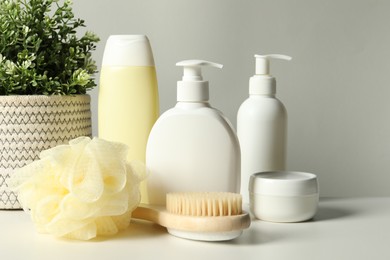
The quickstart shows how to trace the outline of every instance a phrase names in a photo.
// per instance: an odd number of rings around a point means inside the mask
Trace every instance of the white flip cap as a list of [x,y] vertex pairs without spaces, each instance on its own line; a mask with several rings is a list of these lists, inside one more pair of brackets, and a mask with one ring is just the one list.
[[107,40],[103,56],[102,65],[105,66],[154,66],[154,61],[151,47],[147,36],[143,35],[111,35]]

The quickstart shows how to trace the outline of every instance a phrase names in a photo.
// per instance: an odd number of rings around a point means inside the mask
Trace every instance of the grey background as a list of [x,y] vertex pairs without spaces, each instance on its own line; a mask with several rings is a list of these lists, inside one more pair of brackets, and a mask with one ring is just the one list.
[[[292,56],[292,62],[276,61],[272,64],[272,73],[277,79],[277,96],[285,105],[289,114],[288,169],[312,172],[319,176],[322,196],[390,196],[390,101],[389,75],[390,68],[390,1],[361,1],[353,0],[329,1],[307,0],[271,0],[267,1],[223,0],[81,0],[73,2],[76,15],[85,19],[88,29],[98,34],[101,39],[94,56],[100,68],[106,38],[111,34],[146,34],[151,42],[158,74],[161,114],[176,104],[176,81],[180,79],[182,71],[174,65],[177,61],[193,58],[211,60],[225,65],[224,70],[208,69],[204,74],[210,81],[211,105],[224,112],[235,126],[238,108],[248,95],[248,79],[254,72],[254,54],[280,53]],[[94,134],[97,134],[97,88],[91,92],[93,100],[93,117]]]

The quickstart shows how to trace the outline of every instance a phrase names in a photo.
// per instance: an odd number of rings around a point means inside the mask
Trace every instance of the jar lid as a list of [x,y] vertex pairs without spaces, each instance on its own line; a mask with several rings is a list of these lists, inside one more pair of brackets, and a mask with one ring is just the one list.
[[272,171],[268,172],[262,172],[251,175],[249,185],[249,192],[252,193],[261,195],[282,196],[299,196],[317,194],[319,190],[317,179],[316,175],[311,173],[302,172],[284,171]]

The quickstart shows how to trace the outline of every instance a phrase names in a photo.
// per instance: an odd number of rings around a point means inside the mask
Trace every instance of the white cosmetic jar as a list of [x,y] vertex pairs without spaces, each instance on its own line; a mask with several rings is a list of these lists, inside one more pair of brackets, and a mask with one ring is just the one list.
[[312,218],[316,214],[319,198],[319,187],[316,175],[311,173],[286,171],[273,171],[271,172],[261,172],[252,175],[249,182],[250,204],[250,209],[256,218],[267,221],[274,222],[301,222]]

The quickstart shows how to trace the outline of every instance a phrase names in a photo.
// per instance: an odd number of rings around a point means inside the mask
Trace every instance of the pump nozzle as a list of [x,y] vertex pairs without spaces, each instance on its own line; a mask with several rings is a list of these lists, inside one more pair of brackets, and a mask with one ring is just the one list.
[[224,66],[221,64],[203,60],[185,60],[177,63],[176,62],[176,66],[180,66],[183,67],[184,71],[182,79],[184,81],[202,81],[203,79],[202,77],[201,66],[207,66],[219,68],[221,68]]
[[274,77],[270,73],[270,67],[269,63],[270,63],[269,59],[276,59],[289,60],[293,59],[290,56],[278,54],[269,54],[267,55],[253,55],[256,59],[256,75],[250,78],[249,91],[250,95],[274,95],[276,92],[276,81]]
[[269,59],[271,58],[275,59],[288,60],[288,61],[292,59],[292,57],[286,55],[276,54],[269,54],[267,55],[254,55],[254,56],[256,59],[256,74],[259,75],[269,75],[270,65]]
[[201,66],[207,66],[219,68],[223,68],[223,65],[216,63],[203,60],[186,60],[176,63],[176,66],[181,66],[184,70],[182,81],[178,81],[177,96],[177,101],[184,102],[203,102],[208,101],[209,97],[209,86],[208,81],[204,81],[202,77]]

